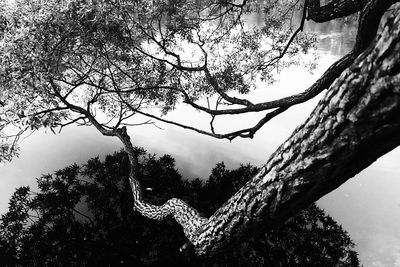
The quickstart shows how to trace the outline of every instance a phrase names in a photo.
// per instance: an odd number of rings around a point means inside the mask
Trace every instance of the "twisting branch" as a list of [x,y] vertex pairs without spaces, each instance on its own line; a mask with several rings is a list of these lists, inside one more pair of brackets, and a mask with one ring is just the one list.
[[296,129],[293,133],[273,154],[257,175],[250,180],[211,216],[196,239],[194,245],[197,254],[206,255],[217,253],[233,242],[239,240],[246,235],[259,233],[260,229],[269,229],[280,224],[297,212],[336,188],[372,163],[382,155],[400,145],[400,91],[398,86],[400,77],[400,14],[398,8],[395,20],[389,20],[381,36],[362,54],[354,62],[336,81],[305,122]]
[[304,4],[302,16],[299,27],[295,30],[291,37],[284,48],[279,54],[279,55],[271,59],[264,64],[260,65],[258,69],[261,70],[262,70],[270,66],[275,64],[281,59],[282,59],[287,52],[289,48],[293,41],[296,37],[299,32],[303,31],[305,21],[307,12],[307,1],[305,1]]
[[81,120],[84,121],[85,121],[86,117],[84,116],[80,116],[76,118],[69,121],[65,123],[60,123],[59,125],[60,129],[59,127],[59,133],[61,133],[62,129],[67,126],[72,124],[76,123]]
[[211,85],[213,88],[222,98],[230,103],[234,104],[243,105],[249,107],[253,106],[253,104],[249,101],[245,99],[240,99],[235,97],[231,97],[226,94],[220,87],[216,79],[212,76],[207,67],[205,67],[204,72],[207,80]]
[[308,12],[307,19],[312,20],[319,23],[326,22],[335,19],[347,16],[355,13],[361,11],[368,1],[369,0],[333,0],[324,6],[320,6],[320,0],[306,0],[309,7]]
[[[217,93],[218,92],[222,98],[230,103],[235,104],[244,105],[245,107],[229,109],[212,109],[200,105],[191,100],[185,91],[177,89],[184,95],[184,102],[199,110],[207,113],[213,116],[231,114],[241,114],[251,112],[258,112],[267,110],[278,109],[275,111],[268,114],[268,120],[279,114],[278,110],[285,110],[290,107],[308,101],[329,87],[333,82],[354,60],[371,42],[377,31],[381,16],[391,4],[399,1],[397,0],[381,1],[375,0],[369,3],[360,17],[360,21],[357,33],[356,41],[353,50],[330,66],[320,78],[311,86],[301,93],[276,100],[254,104],[244,99],[233,98],[229,96],[220,89],[218,84],[214,77],[213,78],[206,67],[204,71],[209,82]],[[257,125],[264,125],[266,118],[264,118],[255,126],[251,128],[226,134],[215,134],[211,126],[211,133],[194,127],[163,119],[151,114],[141,112],[141,114],[158,120],[166,123],[171,124],[203,134],[219,138],[226,138],[230,140],[236,137],[252,137],[258,128]],[[304,8],[302,23],[304,23]]]
[[125,126],[120,128],[108,129],[101,125],[90,112],[90,110],[72,104],[60,93],[60,89],[54,81],[50,80],[50,83],[53,89],[53,93],[59,98],[62,103],[73,111],[85,116],[97,129],[101,133],[106,136],[115,136],[121,141],[128,156],[130,164],[129,180],[132,190],[134,202],[134,209],[146,217],[152,219],[161,220],[169,216],[171,216],[181,225],[186,236],[191,242],[194,242],[194,238],[196,237],[202,226],[207,220],[201,216],[196,210],[182,200],[175,198],[170,199],[164,204],[159,206],[150,204],[143,201],[141,187],[137,178],[138,156],[131,142]]
[[[370,49],[364,50],[370,43],[377,30],[380,16],[394,0],[386,1],[373,0],[365,6],[360,20],[356,43],[353,51],[332,65],[321,78],[303,93],[273,101],[255,104],[246,100],[229,96],[207,69],[207,60],[203,66],[191,68],[167,61],[145,52],[138,46],[134,48],[139,54],[156,61],[170,64],[172,69],[184,72],[204,72],[208,82],[225,102],[245,106],[240,108],[219,110],[218,105],[213,109],[200,106],[192,101],[189,93],[182,88],[169,87],[183,94],[185,102],[212,115],[211,133],[148,114],[140,110],[143,99],[138,95],[139,106],[133,106],[132,101],[127,100],[112,63],[106,52],[102,56],[99,69],[94,68],[94,62],[86,62],[84,57],[80,58],[79,66],[89,70],[82,71],[72,65],[68,67],[73,76],[79,77],[73,82],[63,81],[72,88],[65,93],[52,76],[56,76],[52,71],[42,76],[49,81],[51,94],[73,113],[77,113],[78,117],[73,120],[91,124],[103,135],[116,137],[121,141],[128,156],[131,168],[129,178],[134,200],[134,209],[146,217],[159,220],[171,215],[182,226],[186,236],[195,247],[198,254],[204,254],[217,252],[258,226],[270,227],[282,222],[292,214],[339,185],[382,155],[399,144],[400,129],[399,116],[400,112],[398,83],[399,73],[399,54],[400,18],[398,10],[396,20],[392,19],[384,29],[382,38],[373,44]],[[295,130],[292,136],[273,154],[268,162],[255,177],[242,188],[209,219],[203,218],[197,211],[181,200],[174,198],[159,206],[144,202],[137,174],[138,156],[125,127],[121,127],[122,121],[131,115],[124,110],[129,110],[133,114],[140,114],[204,134],[218,138],[226,138],[231,140],[237,137],[252,137],[267,121],[296,104],[304,102],[328,88],[328,92],[307,121]],[[212,123],[216,115],[262,111],[271,110],[253,127],[225,134],[215,134]],[[116,125],[112,127],[98,121],[91,107],[103,95],[111,95],[122,101],[119,111]],[[96,91],[94,95],[83,107],[69,102],[68,97],[76,87],[85,84],[93,86]],[[284,55],[294,38],[295,33],[283,51]],[[299,30],[303,27],[306,4],[303,11],[303,17]],[[154,86],[154,89],[166,89],[167,86]],[[138,86],[131,91],[147,89]],[[107,79],[107,83],[101,84],[102,79]],[[109,90],[107,86],[112,86],[114,90]],[[361,154],[364,160],[360,163]],[[353,61],[354,65],[348,68]]]
[[[198,128],[161,118],[155,115],[141,111],[131,105],[119,94],[119,97],[132,111],[162,122],[170,124],[202,134],[214,137],[215,138],[232,140],[237,137],[252,138],[256,132],[267,122],[290,107],[304,102],[314,97],[329,87],[338,76],[344,71],[372,40],[371,36],[376,33],[377,28],[379,24],[379,19],[385,10],[395,1],[391,0],[384,3],[375,0],[371,5],[370,3],[361,17],[356,42],[352,51],[330,66],[320,78],[316,82],[303,92],[298,94],[272,101],[254,104],[244,99],[229,96],[220,88],[218,83],[206,66],[203,70],[206,76],[207,80],[216,92],[227,102],[244,106],[240,108],[224,109],[205,107],[194,102],[184,90],[170,86],[166,86],[143,88],[136,88],[130,91],[156,89],[164,88],[181,92],[184,97],[184,103],[189,105],[212,116],[210,124],[210,132]],[[251,112],[261,112],[259,111],[274,110],[261,119],[255,126],[245,129],[223,134],[219,134],[215,132],[213,124],[216,115],[241,114]],[[299,32],[303,27],[305,17],[305,13],[307,6],[304,6],[302,20],[300,25],[296,32]],[[287,47],[291,44],[289,42],[284,51],[287,51]],[[104,89],[111,92],[111,89]],[[291,39],[295,38],[295,33]],[[129,92],[128,90],[123,92]]]

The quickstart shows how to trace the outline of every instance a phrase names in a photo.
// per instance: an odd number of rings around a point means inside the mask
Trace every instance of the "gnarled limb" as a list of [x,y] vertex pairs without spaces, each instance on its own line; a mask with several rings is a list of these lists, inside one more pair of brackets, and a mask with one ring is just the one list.
[[172,198],[162,205],[153,205],[148,203],[143,200],[142,195],[141,186],[137,178],[137,174],[138,158],[128,134],[125,126],[120,128],[108,129],[101,124],[96,119],[91,113],[89,108],[85,109],[79,106],[70,103],[65,96],[61,95],[59,88],[53,80],[51,84],[54,93],[66,107],[86,117],[96,128],[99,132],[106,136],[114,136],[120,139],[128,156],[131,168],[130,167],[129,180],[132,190],[134,204],[133,208],[145,217],[157,220],[162,220],[167,217],[171,216],[182,226],[186,237],[193,243],[199,231],[207,220],[207,219],[203,217],[194,209],[182,200],[176,198]]
[[[129,177],[133,192],[135,209],[146,217],[160,220],[168,216],[173,216],[182,226],[186,235],[195,248],[198,254],[212,254],[259,226],[269,227],[280,223],[293,213],[335,188],[383,154],[399,144],[400,123],[398,119],[400,114],[399,69],[399,17],[395,23],[390,19],[380,40],[370,49],[360,56],[350,68],[331,86],[331,83],[355,58],[370,41],[372,35],[364,31],[360,32],[359,44],[352,53],[329,69],[331,75],[323,76],[321,82],[316,91],[308,92],[303,101],[329,87],[328,93],[305,124],[298,128],[289,140],[282,145],[263,168],[261,172],[240,190],[209,219],[203,218],[192,208],[181,200],[171,199],[161,206],[152,205],[143,201],[139,183],[136,175],[137,157],[125,128],[120,128],[120,123],[125,113],[121,104],[118,122],[114,127],[99,123],[91,112],[91,108],[101,94],[109,94],[105,87],[114,85],[118,97],[123,98],[123,90],[115,77],[106,53],[103,58],[105,65],[99,70],[81,58],[83,71],[78,68],[70,90],[61,90],[55,74],[51,71],[42,77],[49,80],[53,93],[67,109],[82,116],[87,124],[92,124],[104,135],[118,137],[122,142],[128,154],[131,166]],[[89,81],[97,89],[83,107],[72,104],[67,99],[77,85]],[[359,25],[365,29],[371,26],[378,26],[378,19],[367,20],[374,14],[382,14],[390,1],[380,2],[376,0],[371,2],[371,13],[365,12],[367,18]],[[299,101],[295,96],[281,100],[282,102],[274,107],[277,113]],[[234,132],[238,136],[252,136],[257,127],[244,132]],[[243,102],[244,106],[250,109],[244,112],[257,111],[256,104]],[[139,112],[141,101],[137,105],[130,112]],[[88,72],[94,72],[93,80],[86,78]],[[203,67],[198,69],[182,69],[186,71],[204,71]],[[108,77],[108,84],[103,82],[104,77]],[[43,81],[43,85],[47,91],[48,84]],[[370,27],[376,32],[377,27]],[[70,69],[75,73],[75,68]]]
[[131,170],[129,176],[129,180],[132,190],[134,201],[134,209],[144,216],[151,219],[160,220],[170,216],[174,218],[183,228],[186,237],[193,243],[198,231],[207,220],[207,219],[203,217],[193,208],[182,200],[176,198],[172,198],[162,205],[153,205],[145,202],[142,198],[142,194],[140,184],[136,177],[137,155],[136,155],[129,136],[126,131],[126,127],[123,127],[115,131],[115,135],[121,140],[128,155],[131,165]]
[[338,18],[344,17],[353,14],[362,10],[362,9],[369,0],[333,0],[324,6],[320,6],[320,0],[307,0],[308,8],[308,14],[307,19],[310,19],[316,22],[326,22]]
[[247,234],[278,225],[295,213],[329,192],[335,189],[381,156],[400,144],[400,12],[395,20],[389,19],[380,37],[363,53],[353,63],[333,84],[307,121],[295,130],[291,137],[280,146],[260,172],[243,187],[208,219],[201,217],[197,211],[181,200],[174,198],[159,206],[148,204],[142,200],[140,186],[135,176],[136,157],[125,128],[103,133],[117,136],[123,143],[132,165],[131,172],[129,177],[133,192],[136,210],[148,218],[159,220],[171,215],[182,226],[185,234],[194,247],[197,255],[211,255],[218,252]]
[[[204,71],[211,84],[217,93],[220,93],[224,100],[231,104],[241,105],[241,107],[224,109],[215,109],[197,104],[196,102],[192,101],[186,92],[178,88],[172,89],[181,92],[184,97],[184,102],[196,109],[209,114],[213,117],[220,115],[233,115],[251,112],[258,112],[272,110],[263,118],[253,126],[245,129],[241,129],[226,133],[215,133],[211,127],[211,131],[204,130],[191,126],[172,121],[145,112],[134,110],[137,112],[149,117],[166,123],[171,124],[206,135],[221,139],[225,139],[232,140],[238,137],[248,138],[252,138],[257,131],[267,122],[292,106],[303,103],[313,98],[328,88],[333,82],[345,69],[349,67],[354,60],[372,41],[377,32],[381,17],[392,4],[398,2],[398,0],[388,0],[384,1],[376,0],[372,0],[367,3],[363,0],[359,1],[350,1],[346,0],[341,2],[332,12],[338,17],[343,16],[345,9],[356,11],[362,10],[359,21],[356,39],[353,49],[347,54],[330,66],[318,80],[303,92],[276,100],[257,103],[251,103],[245,99],[241,99],[230,97],[220,90],[216,81],[206,69]],[[307,1],[308,10],[314,7],[317,1]],[[352,6],[356,6],[357,10],[350,9]],[[320,12],[324,12],[321,8]]]
[[281,223],[293,214],[339,186],[380,157],[400,144],[400,15],[398,11],[396,19],[388,19],[384,30],[378,40],[366,51],[358,57],[355,61],[335,82],[304,124],[297,128],[289,139],[281,145],[261,171],[209,218],[194,243],[196,252],[201,255],[209,255],[218,252],[230,243],[259,228],[268,228]]

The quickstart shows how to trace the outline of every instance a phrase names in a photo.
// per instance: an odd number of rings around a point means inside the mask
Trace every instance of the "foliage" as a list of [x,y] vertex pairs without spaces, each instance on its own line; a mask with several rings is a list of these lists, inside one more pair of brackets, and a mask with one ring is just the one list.
[[[302,55],[312,49],[316,40],[314,35],[299,33],[287,49],[286,45],[294,31],[290,20],[298,10],[297,1],[277,1],[261,8],[257,1],[244,1],[241,5],[220,1],[207,0],[161,1],[111,1],[107,0],[97,1],[69,0],[60,1],[1,0],[0,19],[0,139],[0,160],[9,160],[16,151],[17,138],[24,132],[36,130],[44,127],[53,130],[74,123],[90,125],[96,121],[104,127],[117,128],[125,123],[132,124],[131,117],[139,113],[159,119],[182,101],[208,113],[211,100],[218,107],[233,104],[236,100],[226,94],[231,91],[234,95],[246,94],[254,88],[260,78],[273,83],[275,71],[294,64],[305,63]],[[256,12],[261,19],[256,26],[250,19]]]
[[[330,217],[314,204],[279,227],[268,232],[259,231],[248,240],[212,258],[200,259],[190,254],[180,254],[179,247],[186,242],[179,225],[171,219],[161,222],[146,219],[132,211],[132,195],[127,179],[129,164],[125,153],[120,152],[106,158],[102,163],[98,157],[90,160],[82,167],[73,165],[58,171],[51,175],[44,175],[37,180],[39,192],[34,193],[27,187],[18,188],[10,200],[8,212],[1,217],[0,232],[0,252],[1,262],[6,266],[143,266],[157,265],[164,266],[341,266],[359,266],[357,254],[353,249],[354,245],[345,231]],[[140,164],[139,171],[146,199],[154,203],[162,203],[172,197],[179,197],[199,208],[205,215],[210,215],[256,172],[258,168],[248,165],[242,165],[234,170],[227,170],[224,163],[217,163],[206,183],[199,179],[184,181],[176,169],[174,159],[168,155],[160,157],[147,154],[143,149],[135,148],[140,155]]]

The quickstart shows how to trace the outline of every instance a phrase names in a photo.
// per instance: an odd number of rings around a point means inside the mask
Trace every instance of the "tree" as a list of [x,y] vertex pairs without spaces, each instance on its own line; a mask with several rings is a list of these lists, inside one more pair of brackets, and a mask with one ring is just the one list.
[[[259,237],[251,239],[221,254],[208,259],[200,259],[179,252],[179,244],[184,241],[184,236],[176,223],[170,219],[165,223],[147,219],[137,214],[132,210],[133,200],[128,181],[129,165],[126,153],[119,152],[100,161],[98,157],[91,159],[83,166],[72,165],[50,175],[43,175],[37,179],[39,191],[34,193],[27,187],[18,188],[10,201],[9,211],[0,218],[0,240],[4,243],[2,256],[14,260],[1,262],[7,266],[52,266],[56,265],[69,266],[133,266],[163,266],[167,265],[198,266],[263,266],[267,265],[280,266],[359,266],[357,255],[353,249],[354,245],[347,234],[337,223],[314,204],[272,231],[260,233]],[[145,199],[154,203],[162,203],[172,197],[177,192],[190,204],[198,206],[200,210],[206,214],[211,214],[239,188],[257,172],[257,168],[245,164],[234,170],[227,170],[223,163],[219,163],[213,170],[209,179],[204,182],[200,180],[184,181],[176,170],[173,158],[167,155],[159,157],[147,154],[143,149],[137,149],[139,156],[139,169],[142,184],[150,189]],[[23,211],[24,216],[15,216],[16,211]],[[25,231],[16,231],[15,225],[21,226]]]
[[[399,22],[398,5],[390,6],[398,1],[339,0],[320,7],[319,0],[264,2],[248,1],[236,2],[214,1],[138,1],[126,3],[119,1],[100,1],[94,4],[83,1],[67,1],[61,6],[53,0],[45,3],[20,0],[15,2],[14,7],[2,15],[1,67],[0,78],[1,132],[4,141],[0,146],[4,160],[15,154],[18,139],[24,131],[47,127],[53,130],[73,123],[95,126],[103,135],[119,137],[128,154],[131,167],[130,179],[136,211],[147,217],[159,220],[171,215],[182,226],[189,243],[199,255],[212,255],[259,228],[272,228],[340,185],[399,144],[398,40]],[[326,94],[305,123],[299,126],[288,140],[283,143],[256,175],[210,217],[206,218],[180,199],[172,198],[162,205],[152,205],[143,200],[139,183],[137,156],[125,127],[141,124],[130,119],[139,114],[217,138],[233,139],[237,137],[250,138],[268,121],[292,106],[308,100],[325,90]],[[316,83],[302,93],[274,101],[254,103],[243,97],[253,89],[258,80],[273,82],[272,71],[277,67],[300,63],[302,53],[307,53],[315,41],[313,36],[302,32],[306,19],[322,22],[349,15],[360,11],[357,36],[353,50],[331,66]],[[174,108],[180,101],[211,116],[210,131],[166,119],[161,116]],[[252,127],[222,134],[215,131],[214,121],[217,116],[240,114],[250,112],[266,112],[263,118]],[[265,23],[258,28],[246,22],[246,16],[261,7]],[[290,19],[295,12],[301,12],[298,29],[292,29]],[[161,115],[154,111],[154,106],[161,106]],[[381,17],[387,17],[379,29]]]

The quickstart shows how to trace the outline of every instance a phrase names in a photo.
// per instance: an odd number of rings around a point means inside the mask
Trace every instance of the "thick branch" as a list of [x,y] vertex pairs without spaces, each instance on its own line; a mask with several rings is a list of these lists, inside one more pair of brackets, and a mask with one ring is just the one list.
[[195,108],[210,114],[212,115],[241,114],[249,112],[257,112],[270,109],[274,109],[279,107],[286,108],[305,102],[314,97],[329,87],[332,83],[353,61],[371,42],[377,31],[381,17],[391,4],[399,1],[397,0],[392,0],[384,1],[374,0],[369,2],[364,10],[360,20],[357,35],[356,42],[352,51],[330,66],[321,77],[310,87],[301,93],[276,100],[254,104],[241,108],[219,110],[215,110],[204,107],[192,102],[186,98],[185,103],[189,104]]
[[[258,112],[272,109],[276,109],[269,113],[254,126],[246,129],[242,129],[227,133],[218,133],[206,131],[201,129],[176,122],[160,118],[160,117],[133,109],[137,112],[149,117],[166,123],[171,124],[206,135],[221,139],[225,139],[232,140],[237,137],[248,138],[252,138],[257,131],[267,122],[287,109],[292,106],[305,102],[319,94],[330,86],[333,82],[354,60],[372,41],[377,31],[381,17],[386,10],[390,7],[391,3],[397,2],[397,0],[381,1],[377,0],[373,0],[365,7],[361,16],[355,45],[352,51],[330,66],[320,78],[312,85],[307,89],[301,93],[276,100],[254,104],[246,100],[229,96],[220,89],[218,84],[208,71],[207,67],[204,71],[208,80],[215,90],[228,102],[245,106],[244,108],[225,109],[221,110],[213,109],[199,105],[192,101],[186,92],[177,88],[168,88],[171,90],[176,90],[182,93],[185,99],[184,102],[199,110],[207,113],[213,116],[231,114],[229,115],[241,114],[251,112]],[[302,22],[298,30],[302,29],[303,19]]]
[[329,21],[334,19],[344,17],[353,14],[362,10],[365,5],[369,0],[333,0],[324,6],[320,6],[320,0],[307,0],[308,6],[308,14],[307,18],[320,23]]
[[[231,115],[252,112],[258,112],[272,109],[276,109],[258,122],[256,126],[246,129],[238,130],[230,133],[222,134],[217,134],[213,132],[213,128],[211,128],[211,132],[205,131],[197,128],[163,119],[156,116],[145,113],[141,114],[160,120],[161,121],[217,138],[225,138],[231,140],[237,137],[252,138],[256,131],[269,120],[281,113],[280,111],[285,110],[292,106],[305,102],[319,94],[330,86],[333,82],[354,60],[372,41],[376,33],[382,16],[392,3],[398,2],[398,0],[378,1],[380,0],[371,0],[364,8],[360,18],[356,41],[352,51],[330,66],[320,78],[310,87],[301,93],[276,100],[254,104],[244,99],[230,97],[219,88],[218,84],[208,71],[206,67],[204,71],[208,80],[216,92],[220,94],[222,98],[231,103],[246,106],[241,108],[225,109],[220,110],[202,106],[192,101],[185,91],[176,89],[184,95],[184,102],[199,110],[207,113],[213,116],[230,114]],[[306,1],[314,9],[318,1]],[[352,4],[343,2],[339,7],[344,9],[345,6]],[[298,31],[302,29],[304,19],[304,15]],[[338,9],[334,12],[343,12]]]
[[258,174],[243,187],[214,214],[202,228],[202,232],[197,236],[194,244],[196,252],[201,255],[216,253],[232,242],[239,239],[244,235],[262,228],[269,228],[279,224],[295,213],[339,186],[369,165],[382,155],[400,145],[400,11],[395,20],[389,19],[379,39],[366,51],[358,57],[352,65],[335,82],[304,124],[297,128],[289,139],[281,145]]
[[208,81],[216,92],[225,100],[232,104],[245,105],[243,106],[251,107],[253,104],[249,101],[244,99],[240,99],[235,97],[231,97],[226,94],[220,87],[217,81],[211,74],[208,69],[209,68],[205,68],[204,72],[206,77]]
[[247,128],[222,134],[216,133],[212,129],[212,132],[205,131],[194,127],[175,122],[176,121],[167,120],[149,113],[146,113],[139,110],[135,110],[136,113],[155,119],[162,122],[181,127],[181,128],[194,131],[201,134],[213,137],[219,139],[227,139],[231,141],[237,137],[248,138],[253,138],[255,133],[271,119],[285,111],[288,108],[278,108],[268,113],[259,121],[252,127]]
[[172,216],[183,228],[183,230],[187,238],[192,242],[194,241],[194,236],[198,235],[198,231],[205,222],[207,220],[200,216],[198,212],[182,200],[175,198],[170,199],[164,204],[159,206],[150,204],[143,201],[140,184],[137,179],[136,172],[138,163],[137,162],[137,156],[130,140],[130,138],[126,131],[126,127],[123,127],[115,131],[115,135],[121,140],[128,155],[131,165],[131,169],[129,179],[134,199],[134,209],[147,218],[158,220],[162,220],[167,217]]
[[134,202],[134,209],[147,218],[158,220],[162,220],[171,215],[183,228],[183,230],[187,238],[192,242],[203,224],[206,222],[206,218],[201,217],[199,213],[189,205],[180,199],[174,198],[170,199],[164,204],[159,206],[150,204],[143,201],[141,187],[137,178],[138,158],[129,136],[127,133],[126,127],[110,130],[103,127],[90,112],[89,110],[72,104],[67,101],[67,99],[60,94],[58,86],[53,82],[51,82],[55,94],[63,103],[65,105],[72,110],[83,115],[105,136],[117,136],[123,144],[124,148],[128,155],[130,166],[129,180],[132,190]]
[[374,39],[380,23],[380,19],[390,6],[395,3],[399,2],[399,0],[376,0],[374,1],[369,1],[364,7],[359,19],[359,24],[356,38],[356,42],[354,46],[354,51],[362,51],[369,46],[369,45]]

